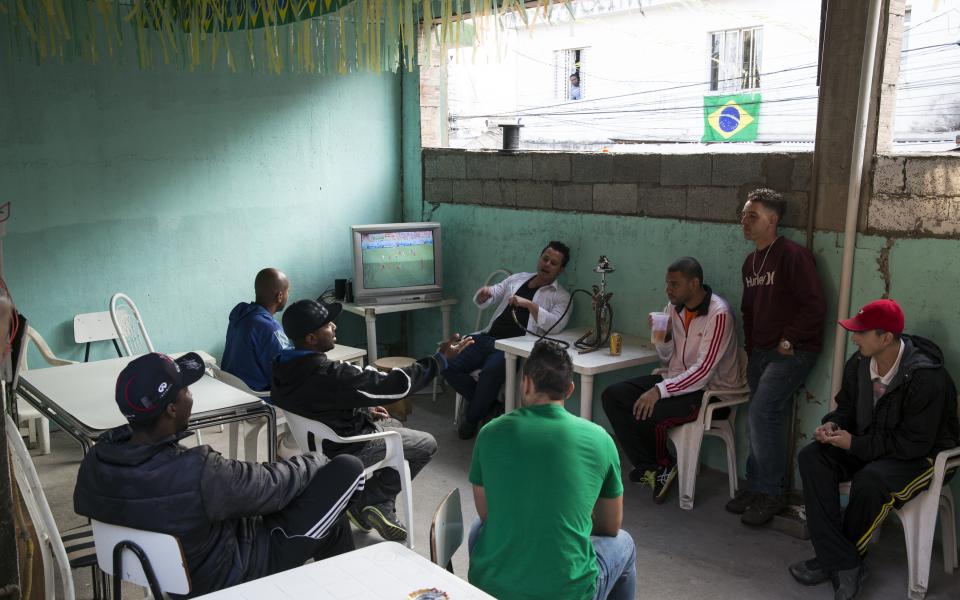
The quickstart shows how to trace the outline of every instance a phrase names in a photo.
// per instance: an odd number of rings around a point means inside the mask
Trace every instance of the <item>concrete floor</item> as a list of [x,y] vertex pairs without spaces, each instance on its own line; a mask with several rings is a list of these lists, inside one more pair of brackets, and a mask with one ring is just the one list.
[[[813,556],[809,543],[766,529],[752,529],[741,525],[737,517],[723,511],[727,496],[726,475],[704,468],[698,481],[695,510],[685,512],[678,507],[675,488],[667,504],[657,506],[651,501],[649,489],[626,484],[623,528],[630,532],[637,543],[638,598],[789,599],[832,599],[830,584],[808,589],[794,582],[785,568],[791,562]],[[416,551],[429,558],[428,530],[434,509],[453,487],[460,487],[465,522],[471,523],[476,514],[467,477],[473,443],[458,440],[452,425],[452,396],[448,393],[433,404],[427,396],[416,396],[415,411],[406,425],[434,433],[441,451],[414,483]],[[76,473],[81,453],[78,445],[60,431],[52,434],[53,451],[51,455],[34,457],[50,506],[61,529],[84,522],[72,510],[72,497]],[[890,519],[877,543],[873,543],[868,560],[870,574],[861,597],[872,599],[899,599],[906,596],[907,584],[906,556],[902,532],[895,519]],[[943,600],[960,598],[960,574],[945,575],[939,548],[935,547],[928,599]],[[79,598],[92,598],[89,568],[74,573]],[[227,435],[207,430],[203,434],[203,441],[224,452]],[[466,577],[468,560],[465,543],[453,559],[456,574]],[[355,532],[358,546],[379,542],[378,535]],[[131,589],[132,597],[141,597]]]

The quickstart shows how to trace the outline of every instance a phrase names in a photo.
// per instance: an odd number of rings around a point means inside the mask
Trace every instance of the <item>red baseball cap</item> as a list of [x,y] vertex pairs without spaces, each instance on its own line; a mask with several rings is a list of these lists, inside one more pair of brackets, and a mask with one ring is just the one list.
[[904,328],[904,313],[894,300],[882,299],[868,303],[852,318],[840,320],[839,324],[846,330],[856,332],[878,329],[900,335]]

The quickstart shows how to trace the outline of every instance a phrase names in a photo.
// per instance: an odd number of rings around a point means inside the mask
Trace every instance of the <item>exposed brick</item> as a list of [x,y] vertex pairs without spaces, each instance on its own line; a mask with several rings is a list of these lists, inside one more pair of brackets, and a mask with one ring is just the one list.
[[873,197],[870,204],[867,221],[868,227],[871,231],[951,236],[960,236],[960,208],[956,200],[941,198],[924,198],[879,194]]
[[807,216],[809,204],[808,192],[785,192],[783,194],[786,205],[786,212],[783,219],[783,225],[789,227],[803,228],[807,226]]
[[497,154],[492,152],[467,152],[465,160],[466,177],[472,179],[499,179],[499,166],[497,160]]
[[660,171],[660,155],[636,154],[614,154],[609,157],[611,164],[611,176],[609,181],[613,183],[659,183]]
[[516,183],[512,181],[483,181],[483,204],[493,206],[516,207]]
[[527,180],[531,178],[532,172],[532,160],[529,155],[521,154],[501,154],[497,156],[497,161],[499,165],[499,174],[501,179],[516,179]]
[[686,214],[686,188],[670,188],[658,186],[647,188],[640,187],[639,192],[639,214],[651,217],[667,217],[684,218]]
[[[769,154],[764,155],[762,168],[762,180],[765,186],[782,192],[793,190],[792,181],[795,159],[794,155],[786,154]],[[713,176],[716,177],[716,171]]]
[[873,181],[873,194],[894,194],[903,193],[905,184],[904,167],[905,161],[905,157],[883,156],[878,156],[874,164]]
[[592,207],[593,186],[586,184],[568,184],[554,186],[553,207],[558,210],[583,211],[590,211]]
[[593,201],[593,210],[600,213],[637,214],[637,184],[594,184],[593,189],[594,194]]
[[729,187],[689,187],[687,191],[686,208],[686,218],[694,220],[729,222],[736,222],[741,204],[737,192],[737,188]]
[[905,176],[905,189],[907,193],[922,196],[960,196],[960,156],[932,156],[930,157],[912,157],[906,158]]
[[545,153],[531,153],[532,165],[532,179],[539,181],[569,181],[571,177],[571,157],[567,154]]
[[591,183],[608,182],[612,181],[614,163],[609,154],[575,154],[571,156],[571,179],[575,182],[587,182]]
[[763,153],[746,153],[744,154],[717,154],[712,156],[712,172],[711,181],[712,185],[733,186],[739,186],[745,184],[762,184],[761,167],[763,160]]
[[811,192],[810,188],[812,169],[813,153],[798,153],[793,155],[794,160],[792,177],[791,178],[791,189],[797,191],[804,191]]
[[516,187],[516,199],[517,207],[522,208],[547,209],[551,209],[553,205],[553,186],[551,183],[529,182],[517,182]]
[[430,179],[424,180],[424,201],[432,203],[445,203],[451,201],[451,196],[452,184],[450,180]]
[[660,185],[711,185],[711,169],[712,165],[711,156],[706,154],[681,155],[663,154],[661,158]]
[[452,186],[450,192],[451,202],[455,203],[470,204],[483,204],[483,181],[479,180],[463,180],[451,182]]
[[424,151],[424,173],[427,178],[454,179],[463,179],[465,176],[465,157],[462,153],[432,152]]

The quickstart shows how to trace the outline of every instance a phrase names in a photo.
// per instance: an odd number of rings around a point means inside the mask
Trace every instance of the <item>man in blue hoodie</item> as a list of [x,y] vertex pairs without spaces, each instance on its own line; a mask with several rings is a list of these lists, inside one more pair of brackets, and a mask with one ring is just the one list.
[[230,314],[225,346],[221,364],[222,369],[242,379],[254,391],[266,391],[270,389],[272,363],[282,350],[292,347],[279,322],[273,316],[284,309],[289,295],[289,281],[284,273],[274,268],[265,268],[258,273],[255,280],[256,300],[250,303],[241,302],[234,307]]

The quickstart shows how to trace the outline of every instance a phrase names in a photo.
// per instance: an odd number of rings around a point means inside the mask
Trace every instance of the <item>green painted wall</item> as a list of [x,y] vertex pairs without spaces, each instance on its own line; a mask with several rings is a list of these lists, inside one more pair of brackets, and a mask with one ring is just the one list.
[[[73,343],[72,319],[76,313],[106,310],[112,292],[125,291],[137,302],[158,350],[202,349],[220,356],[229,311],[236,302],[252,300],[254,275],[262,266],[279,266],[291,276],[294,298],[315,297],[337,277],[351,276],[350,224],[393,221],[400,217],[400,76],[391,74],[327,76],[171,72],[160,67],[144,73],[134,67],[13,64],[0,64],[0,202],[12,201],[12,215],[3,244],[6,279],[18,305],[60,356],[82,360],[82,349]],[[341,341],[362,341],[362,320],[343,318]],[[103,343],[93,356],[110,356],[114,350]]]

